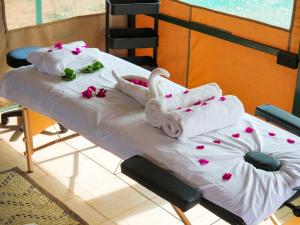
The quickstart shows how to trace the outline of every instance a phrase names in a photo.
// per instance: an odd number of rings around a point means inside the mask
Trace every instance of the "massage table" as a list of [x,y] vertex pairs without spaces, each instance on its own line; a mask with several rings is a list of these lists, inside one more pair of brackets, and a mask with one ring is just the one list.
[[[114,88],[115,84],[111,71],[115,70],[117,74],[126,75],[131,74],[149,77],[149,71],[106,53],[101,53],[104,69],[92,74],[81,74],[74,80],[69,82],[63,81],[58,76],[50,76],[37,71],[34,66],[22,67],[9,72],[0,80],[0,96],[13,100],[23,106],[26,152],[29,172],[32,172],[32,154],[52,144],[81,135],[97,145],[125,160],[122,165],[122,171],[167,200],[171,203],[185,225],[190,224],[183,212],[197,204],[201,204],[221,218],[232,224],[245,224],[254,225],[266,218],[286,202],[298,196],[299,192],[295,189],[300,185],[300,141],[299,137],[247,114],[239,124],[192,138],[185,142],[181,142],[164,134],[162,130],[150,126],[145,118],[142,106],[128,96]],[[54,123],[55,120],[77,133],[38,147],[33,147],[33,136]],[[251,151],[259,151],[277,157],[282,163],[281,170],[274,172],[269,172],[258,169],[244,160],[244,154]],[[81,97],[81,92],[91,85],[108,90],[107,96],[103,98],[97,98],[85,99]],[[167,88],[177,93],[186,89],[161,77]],[[198,162],[199,157],[205,157],[211,160],[207,166],[200,166]],[[225,181],[221,179],[224,172],[230,172],[234,175],[231,180]],[[246,134],[243,129],[248,126],[255,128],[253,134]],[[241,139],[232,139],[231,134],[237,131],[241,133]],[[200,145],[206,146],[203,152],[195,148]],[[277,136],[271,137],[267,132],[273,132]],[[217,139],[222,141],[217,144],[213,141]],[[272,217],[272,221],[276,224],[276,220]]]

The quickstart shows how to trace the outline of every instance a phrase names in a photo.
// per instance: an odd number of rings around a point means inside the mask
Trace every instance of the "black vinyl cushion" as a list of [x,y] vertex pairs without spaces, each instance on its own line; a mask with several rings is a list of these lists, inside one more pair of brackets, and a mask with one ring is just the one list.
[[40,48],[41,47],[30,46],[32,47],[28,47],[18,48],[13,50],[7,53],[6,60],[7,58],[7,63],[10,67],[14,68],[18,68],[18,67],[30,65],[31,63],[27,61],[27,58],[30,53]]
[[251,152],[247,152],[249,153],[245,154],[245,161],[246,161],[254,166],[259,169],[261,169],[267,171],[277,171],[279,170],[281,166],[281,162],[277,159],[274,157],[261,152],[253,151]]
[[261,105],[256,108],[256,110],[255,114],[264,118],[267,120],[276,124],[290,132],[300,136],[300,118],[275,106],[267,104],[263,105]]
[[126,160],[121,164],[121,168],[122,172],[136,181],[142,185],[155,193],[176,206],[182,210],[182,211],[186,211],[200,203],[202,197],[202,193],[195,189],[182,182],[174,176],[164,170],[148,160],[140,156],[135,156]]

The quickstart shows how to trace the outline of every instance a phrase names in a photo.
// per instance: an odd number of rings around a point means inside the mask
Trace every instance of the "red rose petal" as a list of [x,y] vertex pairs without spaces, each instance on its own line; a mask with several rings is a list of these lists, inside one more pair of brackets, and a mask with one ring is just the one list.
[[232,134],[232,137],[235,138],[239,138],[240,136],[240,134],[238,133],[234,134]]
[[164,98],[172,98],[172,94],[168,94],[164,96],[166,97]]
[[201,103],[201,100],[200,100],[196,102],[195,101],[194,106],[201,105],[202,101]]
[[272,132],[267,133],[270,135],[268,136],[273,136],[271,137],[276,136],[276,134]]
[[250,127],[247,127],[245,130],[246,133],[253,133],[254,129]]
[[201,164],[199,165],[206,165],[210,162],[208,160],[204,159],[200,159],[197,161]]
[[103,89],[104,88],[101,88],[96,96],[101,98],[106,97],[107,90]]
[[55,43],[54,47],[58,49],[62,49],[63,48],[62,45],[63,45],[62,42],[58,42],[56,43]]
[[218,140],[214,140],[213,143],[217,144],[221,144],[221,140],[217,139]]
[[203,145],[199,145],[201,146],[197,146],[196,149],[201,150],[202,150],[206,147]]
[[221,98],[220,96],[220,101],[225,101],[226,99],[223,95]]
[[182,108],[183,107],[179,107],[175,110],[181,110]]
[[182,93],[185,94],[189,93],[189,90],[186,90]]
[[96,87],[94,86],[89,86],[88,89],[90,89],[95,92],[96,92]]
[[206,106],[208,104],[205,102],[201,104],[203,105],[201,106]]
[[85,98],[89,99],[93,96],[92,91],[91,89],[88,89],[86,90],[81,93],[83,98]]
[[81,52],[80,48],[75,48],[77,49],[70,51],[73,53],[71,54],[77,55],[81,53]]
[[295,142],[295,140],[291,139],[288,138],[287,141],[289,144],[294,144]]
[[207,99],[206,101],[209,101],[214,100],[215,96],[211,96],[213,97]]
[[186,112],[191,112],[192,110],[193,109],[189,109],[189,108],[184,111]]
[[221,178],[225,181],[227,181],[231,179],[232,178],[232,174],[230,173],[226,173],[222,175],[224,176]]

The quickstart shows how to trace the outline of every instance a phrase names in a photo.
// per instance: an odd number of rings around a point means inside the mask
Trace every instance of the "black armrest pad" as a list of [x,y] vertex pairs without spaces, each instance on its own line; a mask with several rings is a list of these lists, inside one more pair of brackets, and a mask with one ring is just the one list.
[[266,105],[257,106],[255,114],[266,119],[267,120],[276,124],[290,132],[300,136],[300,118],[297,117],[288,112],[285,111],[275,106],[266,104]]
[[135,156],[126,160],[121,164],[121,168],[122,172],[136,181],[142,185],[155,193],[184,211],[188,210],[194,206],[199,203],[202,197],[202,193],[195,189],[189,186],[178,179],[153,163],[146,159],[140,156]]

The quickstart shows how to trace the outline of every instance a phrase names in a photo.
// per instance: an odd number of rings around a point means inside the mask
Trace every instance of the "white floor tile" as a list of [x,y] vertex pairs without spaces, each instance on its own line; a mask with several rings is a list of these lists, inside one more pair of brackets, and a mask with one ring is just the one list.
[[78,214],[80,214],[80,217],[84,220],[90,225],[99,225],[108,220],[102,215],[84,202],[83,200],[77,197],[74,197],[64,202],[71,210]]
[[163,210],[151,201],[148,201],[144,203],[139,205],[138,206],[131,209],[112,219],[116,224],[121,225],[155,225],[181,225],[182,223],[175,217]]
[[88,201],[87,202],[100,212],[106,217],[111,218],[116,216],[138,205],[143,202],[148,200],[143,196],[121,181],[117,178],[115,178],[115,181],[101,184],[98,188],[93,191],[87,190],[94,195],[98,192],[98,196]]

